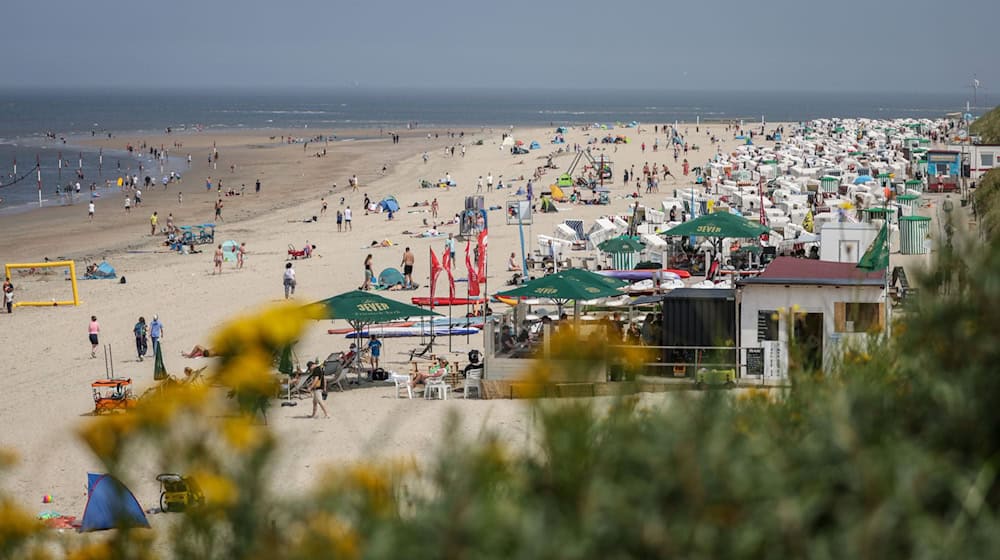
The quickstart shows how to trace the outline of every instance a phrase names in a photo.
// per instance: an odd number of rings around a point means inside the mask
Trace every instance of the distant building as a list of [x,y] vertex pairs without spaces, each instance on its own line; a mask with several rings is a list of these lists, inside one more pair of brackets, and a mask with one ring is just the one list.
[[976,181],[980,178],[987,172],[994,168],[1000,167],[1000,145],[994,144],[973,144],[969,145],[951,144],[947,148],[952,151],[956,151],[964,155],[965,167],[971,180]]

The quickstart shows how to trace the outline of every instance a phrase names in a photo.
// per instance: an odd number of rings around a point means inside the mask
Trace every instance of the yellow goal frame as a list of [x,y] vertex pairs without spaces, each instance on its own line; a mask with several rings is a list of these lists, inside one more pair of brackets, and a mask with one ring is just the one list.
[[28,306],[45,307],[68,305],[78,306],[80,302],[79,297],[75,265],[75,261],[52,261],[54,262],[32,263],[11,263],[5,264],[5,277],[10,278],[12,269],[26,269],[45,268],[68,267],[69,269],[73,299],[65,301],[51,301],[45,302],[19,301],[14,303],[14,307]]

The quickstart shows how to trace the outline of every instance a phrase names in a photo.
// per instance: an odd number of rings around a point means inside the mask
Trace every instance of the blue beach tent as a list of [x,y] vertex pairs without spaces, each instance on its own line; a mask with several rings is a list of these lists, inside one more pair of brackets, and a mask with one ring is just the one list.
[[116,270],[108,263],[105,261],[100,263],[94,272],[85,275],[83,279],[113,279],[117,278]]
[[532,141],[529,146],[529,149],[533,150],[540,149],[541,146],[540,146],[539,142],[535,141]]
[[378,281],[378,285],[384,288],[388,288],[394,285],[402,285],[406,281],[403,275],[397,268],[386,268],[379,274]]
[[149,528],[149,524],[142,508],[130,490],[122,483],[111,475],[88,473],[88,499],[81,522],[80,531],[85,532],[118,528],[133,528],[140,527]]
[[382,207],[383,211],[399,212],[399,204],[393,196],[386,196],[380,203],[381,208]]

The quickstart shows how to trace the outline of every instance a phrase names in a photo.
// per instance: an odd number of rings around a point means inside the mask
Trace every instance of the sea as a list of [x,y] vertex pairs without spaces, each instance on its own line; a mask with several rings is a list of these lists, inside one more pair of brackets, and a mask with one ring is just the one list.
[[[186,90],[0,90],[0,215],[39,208],[38,162],[41,173],[42,206],[87,203],[90,183],[101,185],[127,172],[155,178],[186,169],[186,152],[177,149],[162,167],[147,154],[131,155],[124,150],[125,141],[143,133],[177,132],[179,142],[187,132],[235,129],[302,129],[302,137],[345,130],[370,130],[373,138],[381,131],[434,127],[473,131],[483,127],[638,123],[642,124],[727,120],[797,122],[826,117],[935,118],[965,110],[967,93],[916,93],[623,91],[603,90],[377,89],[358,88],[338,90],[248,90],[226,89]],[[82,140],[110,134],[123,140],[120,149],[98,151],[80,146]],[[82,186],[81,196],[67,195],[64,191],[79,180]],[[357,140],[357,132],[342,140]]]

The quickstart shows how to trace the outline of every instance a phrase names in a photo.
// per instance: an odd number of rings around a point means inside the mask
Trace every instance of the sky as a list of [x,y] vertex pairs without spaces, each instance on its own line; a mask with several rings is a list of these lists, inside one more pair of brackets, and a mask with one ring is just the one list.
[[993,43],[1000,12],[999,0],[753,0],[561,0],[507,1],[393,0],[167,0],[158,2],[105,0],[5,0],[4,32],[0,34],[0,86],[74,89],[80,87],[391,88],[603,89],[741,91],[956,92],[968,89],[975,75],[991,97],[1000,93],[1000,52]]

